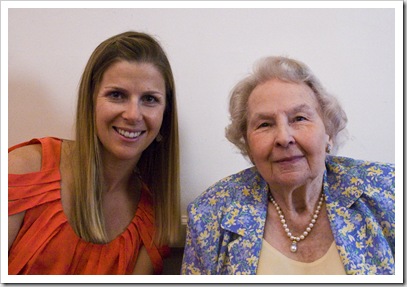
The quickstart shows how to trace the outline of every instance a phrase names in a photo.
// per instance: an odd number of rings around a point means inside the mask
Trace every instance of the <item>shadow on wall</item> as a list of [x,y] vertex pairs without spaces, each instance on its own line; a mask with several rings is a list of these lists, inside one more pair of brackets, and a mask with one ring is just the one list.
[[[8,145],[9,147],[36,137],[52,136],[57,137],[67,137],[72,133],[73,129],[72,124],[74,117],[68,109],[68,107],[58,104],[58,97],[61,95],[53,95],[53,92],[47,89],[47,85],[35,79],[21,73],[19,78],[10,78],[8,85],[8,130],[9,134]],[[33,105],[32,103],[38,103]]]

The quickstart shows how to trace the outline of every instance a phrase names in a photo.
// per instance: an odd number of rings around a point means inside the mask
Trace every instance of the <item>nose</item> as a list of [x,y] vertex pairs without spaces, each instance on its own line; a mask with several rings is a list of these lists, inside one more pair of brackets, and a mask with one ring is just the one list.
[[292,129],[288,123],[279,123],[276,128],[275,141],[275,145],[280,147],[287,148],[291,145],[295,144],[295,140],[293,136],[293,132]]
[[137,102],[135,101],[129,101],[125,104],[124,109],[122,115],[123,118],[130,123],[135,123],[141,119],[142,115],[141,110]]

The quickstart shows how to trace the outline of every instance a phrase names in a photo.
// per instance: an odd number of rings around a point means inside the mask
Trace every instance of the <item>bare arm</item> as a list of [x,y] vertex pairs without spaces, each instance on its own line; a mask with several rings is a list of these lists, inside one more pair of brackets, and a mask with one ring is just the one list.
[[133,275],[150,275],[154,274],[154,272],[153,265],[146,249],[143,245],[139,252],[135,267],[133,271]]
[[25,212],[20,212],[22,213],[15,214],[8,217],[8,249],[9,251],[15,239],[16,238],[22,224],[24,218]]
[[[41,150],[41,145],[31,145],[29,146],[25,146],[12,151],[8,155],[8,170],[9,174],[22,174],[39,171],[41,168],[41,161],[42,157]],[[21,227],[24,218],[25,212],[20,212],[22,213],[15,214],[8,217],[8,249],[9,251]]]

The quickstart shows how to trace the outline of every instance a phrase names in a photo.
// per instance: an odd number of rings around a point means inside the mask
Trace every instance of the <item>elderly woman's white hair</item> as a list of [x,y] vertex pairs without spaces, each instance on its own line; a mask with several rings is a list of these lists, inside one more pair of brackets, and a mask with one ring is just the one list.
[[231,91],[229,109],[231,122],[226,129],[226,138],[236,146],[244,156],[248,156],[246,136],[247,128],[247,105],[249,97],[255,87],[272,79],[277,79],[289,82],[300,83],[304,83],[312,89],[319,104],[322,118],[327,133],[330,137],[333,143],[333,153],[335,153],[344,139],[347,118],[346,114],[335,97],[334,97],[327,92],[310,69],[302,62],[285,57],[267,57],[256,62],[254,66],[253,73],[241,80]]

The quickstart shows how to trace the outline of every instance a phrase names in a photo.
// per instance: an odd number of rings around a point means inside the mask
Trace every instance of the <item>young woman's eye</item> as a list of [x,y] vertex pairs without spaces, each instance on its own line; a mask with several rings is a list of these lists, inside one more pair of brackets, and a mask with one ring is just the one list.
[[123,93],[116,91],[112,91],[114,92],[110,92],[108,95],[109,98],[116,100],[120,100],[124,98],[124,97]]
[[153,104],[159,102],[159,99],[156,97],[152,95],[146,95],[143,97],[143,101],[147,103],[148,104]]

